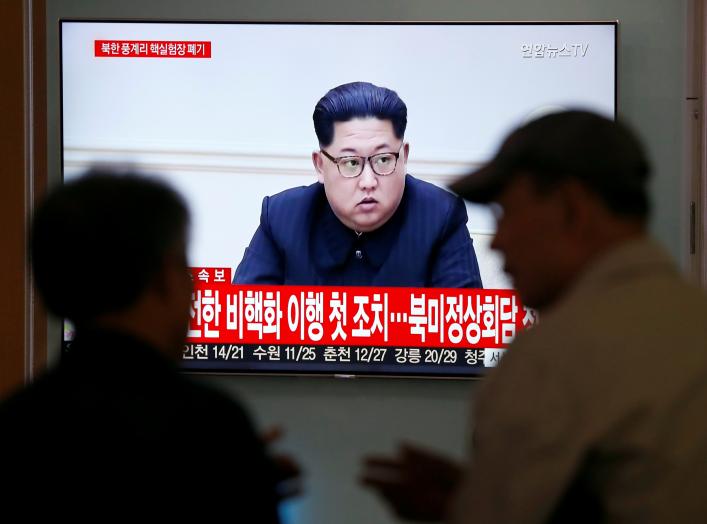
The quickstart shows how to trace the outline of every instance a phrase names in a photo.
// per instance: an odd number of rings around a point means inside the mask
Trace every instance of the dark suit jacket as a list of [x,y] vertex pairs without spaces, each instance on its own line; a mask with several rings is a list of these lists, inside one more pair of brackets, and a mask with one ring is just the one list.
[[323,185],[319,183],[287,190],[263,200],[260,223],[234,276],[233,283],[250,284],[334,285],[429,287],[482,287],[477,260],[466,224],[468,218],[463,201],[445,190],[407,175],[404,193],[400,205],[389,221],[373,232],[357,235],[338,220],[327,201]]
[[244,410],[232,400],[181,375],[175,366],[154,349],[133,338],[118,333],[104,332],[79,333],[69,352],[55,369],[0,405],[0,462],[4,476],[11,481],[10,487],[0,492],[3,507],[16,503],[16,497],[26,490],[42,502],[49,496],[58,496],[80,515],[87,507],[100,506],[102,513],[93,516],[101,521],[115,511],[124,511],[139,504],[140,512],[156,510],[161,514],[196,505],[203,516],[216,508],[227,508],[230,521],[248,523],[278,523],[274,469]]

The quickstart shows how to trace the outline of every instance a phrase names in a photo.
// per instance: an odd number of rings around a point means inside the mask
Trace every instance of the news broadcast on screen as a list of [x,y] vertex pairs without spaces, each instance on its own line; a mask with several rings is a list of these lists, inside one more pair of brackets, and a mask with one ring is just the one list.
[[[491,248],[498,210],[465,202],[446,188],[490,159],[509,130],[547,113],[570,108],[588,109],[614,119],[616,112],[616,22],[376,23],[314,23],[61,20],[62,147],[64,181],[72,180],[95,167],[136,172],[166,181],[183,196],[191,211],[188,254],[194,288],[181,368],[195,372],[447,377],[479,377],[498,364],[511,339],[540,320],[535,312],[524,307],[503,270],[503,261]],[[73,327],[64,322],[63,349],[70,352]]]

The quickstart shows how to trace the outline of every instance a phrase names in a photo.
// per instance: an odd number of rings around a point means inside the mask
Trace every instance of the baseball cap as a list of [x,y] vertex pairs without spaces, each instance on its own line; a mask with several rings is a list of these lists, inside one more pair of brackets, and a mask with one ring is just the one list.
[[632,131],[623,124],[588,111],[574,110],[549,114],[528,123],[512,132],[504,141],[492,160],[481,168],[461,178],[450,185],[450,189],[462,197],[473,202],[486,203],[494,201],[510,180],[519,173],[528,173],[548,186],[571,177],[579,179],[603,198],[613,211],[645,215],[648,210],[646,183],[650,169],[642,146]]

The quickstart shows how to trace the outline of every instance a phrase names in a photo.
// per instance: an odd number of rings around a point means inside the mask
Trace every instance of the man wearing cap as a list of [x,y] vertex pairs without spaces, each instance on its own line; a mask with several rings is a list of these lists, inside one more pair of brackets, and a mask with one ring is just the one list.
[[442,189],[406,174],[409,145],[404,139],[407,120],[407,107],[395,91],[365,82],[355,82],[334,87],[316,105],[313,116],[319,149],[311,154],[318,181],[308,186],[292,188],[264,199],[259,225],[234,276],[234,283],[247,284],[336,285],[434,287],[482,287],[478,264],[468,229],[466,207],[461,199]]
[[475,398],[472,462],[464,469],[433,453],[406,445],[397,458],[370,457],[363,481],[377,489],[401,516],[430,519],[446,517],[456,523],[620,522],[625,523],[699,522],[707,515],[707,352],[707,300],[702,292],[683,281],[668,254],[646,234],[649,206],[647,194],[648,164],[639,142],[625,126],[589,112],[571,111],[542,117],[511,133],[488,166],[458,181],[452,189],[471,201],[497,203],[499,219],[493,246],[505,256],[505,268],[526,305],[539,309],[541,324],[517,336],[499,366],[488,376]]

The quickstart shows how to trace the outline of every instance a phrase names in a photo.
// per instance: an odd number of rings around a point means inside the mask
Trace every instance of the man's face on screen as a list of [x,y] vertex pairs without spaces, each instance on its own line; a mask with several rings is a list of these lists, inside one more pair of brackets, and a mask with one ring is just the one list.
[[[409,145],[395,136],[391,121],[374,118],[358,118],[343,122],[335,122],[334,127],[334,138],[330,145],[322,149],[332,157],[337,158],[354,156],[367,157],[384,153],[400,153],[392,174],[380,175],[374,172],[369,161],[365,161],[360,175],[350,178],[343,177],[336,163],[327,157],[320,151],[313,153],[313,162],[320,182],[324,184],[326,195],[331,208],[342,223],[351,229],[361,232],[373,231],[387,222],[397,209],[402,197],[405,185],[405,176]],[[383,166],[388,159],[384,157],[379,165]]]
[[504,258],[504,270],[510,277],[525,306],[541,309],[552,304],[562,290],[565,284],[565,274],[562,263],[567,240],[564,227],[566,210],[561,191],[556,190],[540,191],[529,175],[520,174],[511,179],[498,198],[497,230],[491,245],[493,249],[500,251]]

